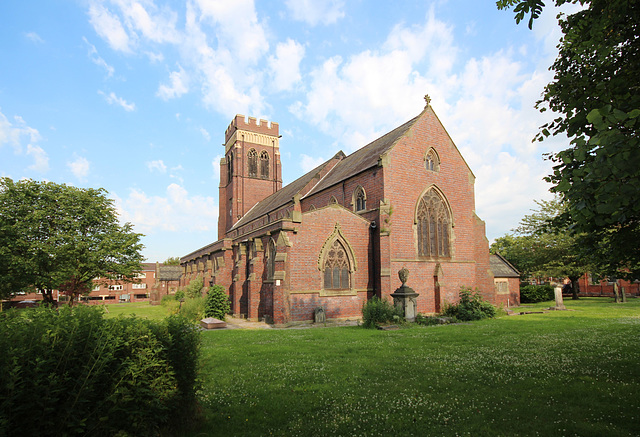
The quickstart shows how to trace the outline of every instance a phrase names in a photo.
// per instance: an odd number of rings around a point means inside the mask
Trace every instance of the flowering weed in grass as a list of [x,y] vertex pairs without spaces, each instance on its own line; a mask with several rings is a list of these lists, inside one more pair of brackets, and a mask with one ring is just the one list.
[[640,361],[640,300],[632,299],[628,304],[613,304],[610,299],[593,299],[564,302],[571,310],[485,320],[464,325],[416,326],[394,331],[380,331],[351,327],[296,330],[235,330],[207,332],[203,335],[202,390],[199,395],[204,416],[202,427],[196,435],[278,435],[282,436],[447,435],[596,435],[619,436],[640,435],[640,374],[637,369]]

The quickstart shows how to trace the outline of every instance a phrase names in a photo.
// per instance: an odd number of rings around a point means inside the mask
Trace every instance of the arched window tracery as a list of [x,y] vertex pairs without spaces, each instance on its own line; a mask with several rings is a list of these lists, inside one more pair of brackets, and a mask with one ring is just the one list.
[[425,164],[426,170],[431,171],[438,172],[439,170],[440,165],[440,161],[438,156],[436,152],[432,147],[427,153],[425,156]]
[[339,290],[345,290],[350,288],[350,271],[349,260],[345,248],[339,240],[335,240],[328,251],[324,261],[324,289]]
[[448,258],[451,256],[450,245],[450,238],[451,220],[448,208],[443,199],[433,187],[420,199],[417,212],[418,253],[421,256],[433,258]]

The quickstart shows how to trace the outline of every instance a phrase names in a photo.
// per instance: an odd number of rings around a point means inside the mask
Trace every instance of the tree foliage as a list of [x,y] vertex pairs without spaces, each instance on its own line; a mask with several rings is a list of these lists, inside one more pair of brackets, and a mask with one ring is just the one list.
[[491,246],[491,253],[499,253],[503,256],[520,271],[523,277],[545,278],[552,277],[560,278],[567,277],[571,279],[575,297],[577,298],[578,289],[578,279],[591,269],[588,259],[582,248],[583,235],[573,235],[566,229],[558,229],[554,224],[554,220],[564,212],[564,205],[557,197],[549,201],[535,201],[539,208],[522,219],[519,225],[513,232],[497,239]]
[[[573,14],[561,16],[560,24],[563,35],[559,45],[559,55],[551,67],[555,74],[553,81],[546,86],[542,98],[535,106],[541,111],[552,110],[558,117],[541,127],[537,140],[556,135],[566,135],[570,140],[570,147],[548,157],[554,164],[553,173],[545,179],[553,184],[552,191],[560,195],[567,208],[558,218],[559,226],[568,226],[575,234],[585,234],[582,243],[588,250],[589,256],[602,274],[619,277],[640,278],[640,202],[640,74],[640,2],[624,0],[555,0],[555,5],[570,3],[583,5],[583,9]],[[520,21],[526,13],[530,14],[530,26],[544,4],[541,0],[501,0],[497,2],[499,9],[515,6],[516,21]]]
[[130,223],[120,225],[113,201],[107,198],[104,189],[83,189],[56,183],[27,180],[15,181],[3,177],[0,181],[0,296],[6,297],[17,291],[25,290],[42,292],[46,303],[53,303],[53,290],[58,290],[70,296],[72,300],[92,289],[94,278],[134,281],[141,270],[142,256],[140,252],[143,246],[140,242],[141,234],[135,233]]
[[170,257],[166,259],[163,264],[166,265],[180,265],[180,258],[178,257]]

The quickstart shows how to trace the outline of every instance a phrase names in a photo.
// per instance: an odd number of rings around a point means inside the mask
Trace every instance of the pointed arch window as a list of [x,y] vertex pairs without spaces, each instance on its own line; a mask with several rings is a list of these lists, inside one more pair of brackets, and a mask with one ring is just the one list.
[[229,153],[228,160],[227,158],[228,176],[228,182],[231,182],[232,180],[234,168],[233,167],[233,153]]
[[250,149],[247,156],[248,158],[248,176],[251,177],[257,177],[258,169],[258,157],[257,153],[255,149]]
[[261,178],[266,179],[270,178],[269,177],[269,164],[270,160],[268,152],[264,151],[262,151],[260,155],[260,174]]
[[344,247],[339,240],[335,240],[327,253],[324,263],[324,289],[341,290],[345,290],[350,288],[350,271],[349,260]]
[[417,212],[418,251],[420,256],[435,258],[450,258],[450,238],[451,220],[448,208],[444,200],[435,189],[432,188],[420,199]]
[[356,212],[362,211],[366,210],[366,195],[364,189],[360,186],[355,190],[354,195],[353,204]]
[[425,164],[426,170],[431,171],[437,172],[439,171],[440,161],[437,152],[432,147],[427,153],[425,156]]

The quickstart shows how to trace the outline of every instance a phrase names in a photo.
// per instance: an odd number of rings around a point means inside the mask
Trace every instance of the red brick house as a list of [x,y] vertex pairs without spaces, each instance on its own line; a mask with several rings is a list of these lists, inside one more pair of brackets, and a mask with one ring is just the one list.
[[504,302],[505,296],[507,300],[507,306],[517,306],[520,302],[520,272],[500,254],[490,254],[490,265],[494,278],[494,283],[499,302]]
[[199,249],[180,259],[184,269],[181,286],[202,274],[206,284],[219,284],[229,292],[233,313],[253,319],[264,319],[279,324],[313,319],[315,307],[323,307],[327,318],[360,317],[363,303],[374,295],[387,299],[401,285],[397,272],[404,266],[411,272],[407,284],[418,293],[417,310],[422,313],[438,312],[445,301],[456,301],[461,286],[476,287],[494,304],[507,303],[507,296],[495,292],[484,222],[475,214],[474,175],[429,104],[419,115],[348,156],[341,152],[287,186],[282,187],[278,124],[241,116],[235,117],[225,133],[225,155],[220,165],[218,241]]

